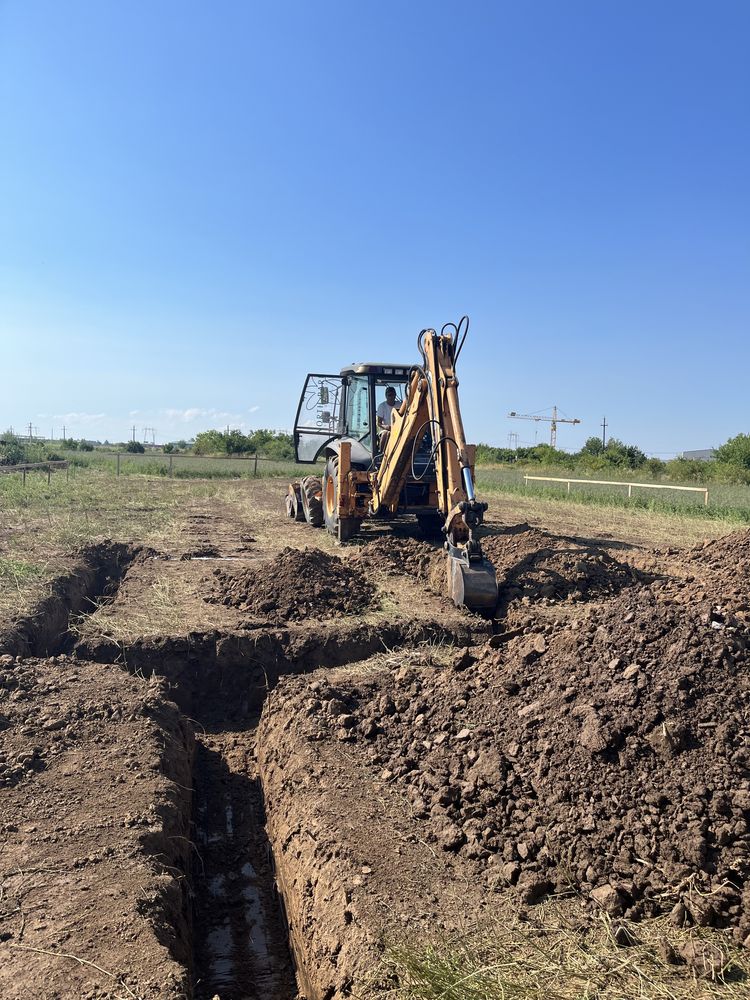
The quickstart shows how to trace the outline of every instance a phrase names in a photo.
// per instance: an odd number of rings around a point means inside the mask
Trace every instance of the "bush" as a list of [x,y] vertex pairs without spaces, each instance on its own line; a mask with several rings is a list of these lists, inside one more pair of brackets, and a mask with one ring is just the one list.
[[91,452],[94,450],[94,446],[90,443],[84,440],[80,440],[78,444],[78,450],[85,452]]
[[196,437],[193,450],[196,455],[227,454],[226,435],[222,432],[215,430],[211,430],[199,433]]
[[726,464],[737,468],[750,469],[750,435],[741,433],[729,439],[716,450],[715,458],[717,462]]
[[0,440],[0,465],[15,465],[24,463],[26,460],[25,450],[24,446],[17,436],[6,433]]
[[127,442],[125,446],[125,451],[132,453],[144,453],[145,451],[144,445],[138,441],[132,440]]
[[281,459],[293,459],[294,453],[292,437],[288,434],[261,429],[247,435],[235,429],[228,432],[213,430],[202,432],[196,436],[193,452],[198,455],[218,455],[253,454],[258,453],[270,457]]

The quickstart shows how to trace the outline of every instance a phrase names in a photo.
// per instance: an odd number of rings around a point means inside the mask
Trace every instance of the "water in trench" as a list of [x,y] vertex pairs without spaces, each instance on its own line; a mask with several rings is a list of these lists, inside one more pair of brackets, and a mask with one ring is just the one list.
[[204,735],[197,741],[194,774],[194,839],[198,854],[193,875],[194,905],[194,1000],[211,1000],[218,995],[223,1000],[293,1000],[297,995],[295,976],[287,942],[287,933],[274,882],[270,850],[265,831],[262,795],[255,771],[252,731]]

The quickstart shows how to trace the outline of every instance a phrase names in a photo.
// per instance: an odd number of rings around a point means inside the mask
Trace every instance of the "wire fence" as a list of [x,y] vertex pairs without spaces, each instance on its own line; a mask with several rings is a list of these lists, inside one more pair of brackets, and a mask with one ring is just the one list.
[[51,476],[53,471],[65,469],[67,479],[69,478],[70,470],[70,463],[67,461],[49,461],[37,463],[26,463],[14,465],[0,465],[0,474],[18,474],[22,477],[22,481],[25,486],[28,471],[29,472],[38,471],[46,472],[48,485],[51,483]]
[[27,472],[45,472],[49,483],[54,471],[65,470],[67,478],[78,470],[85,469],[115,476],[140,475],[185,479],[200,478],[264,478],[276,476],[304,476],[315,472],[315,466],[297,464],[292,460],[257,454],[242,456],[202,456],[182,454],[111,452],[67,452],[64,460],[12,465],[0,465],[0,474],[18,474],[25,485]]

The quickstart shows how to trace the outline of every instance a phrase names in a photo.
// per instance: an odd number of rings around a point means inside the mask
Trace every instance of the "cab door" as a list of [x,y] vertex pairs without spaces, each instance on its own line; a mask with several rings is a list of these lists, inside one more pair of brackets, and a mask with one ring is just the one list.
[[308,374],[301,395],[294,426],[294,441],[296,461],[303,464],[315,462],[319,454],[328,443],[341,435],[341,404],[343,392],[343,378],[339,375]]

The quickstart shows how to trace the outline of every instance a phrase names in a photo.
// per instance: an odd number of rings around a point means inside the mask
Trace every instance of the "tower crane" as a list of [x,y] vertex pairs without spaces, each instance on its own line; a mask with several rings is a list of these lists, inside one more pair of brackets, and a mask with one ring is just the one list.
[[511,410],[508,414],[509,418],[532,420],[537,422],[541,421],[550,423],[550,444],[552,448],[556,448],[557,430],[557,423],[581,424],[581,420],[577,418],[567,418],[558,416],[558,411],[556,406],[552,406],[552,416],[536,414],[529,415],[521,414]]

